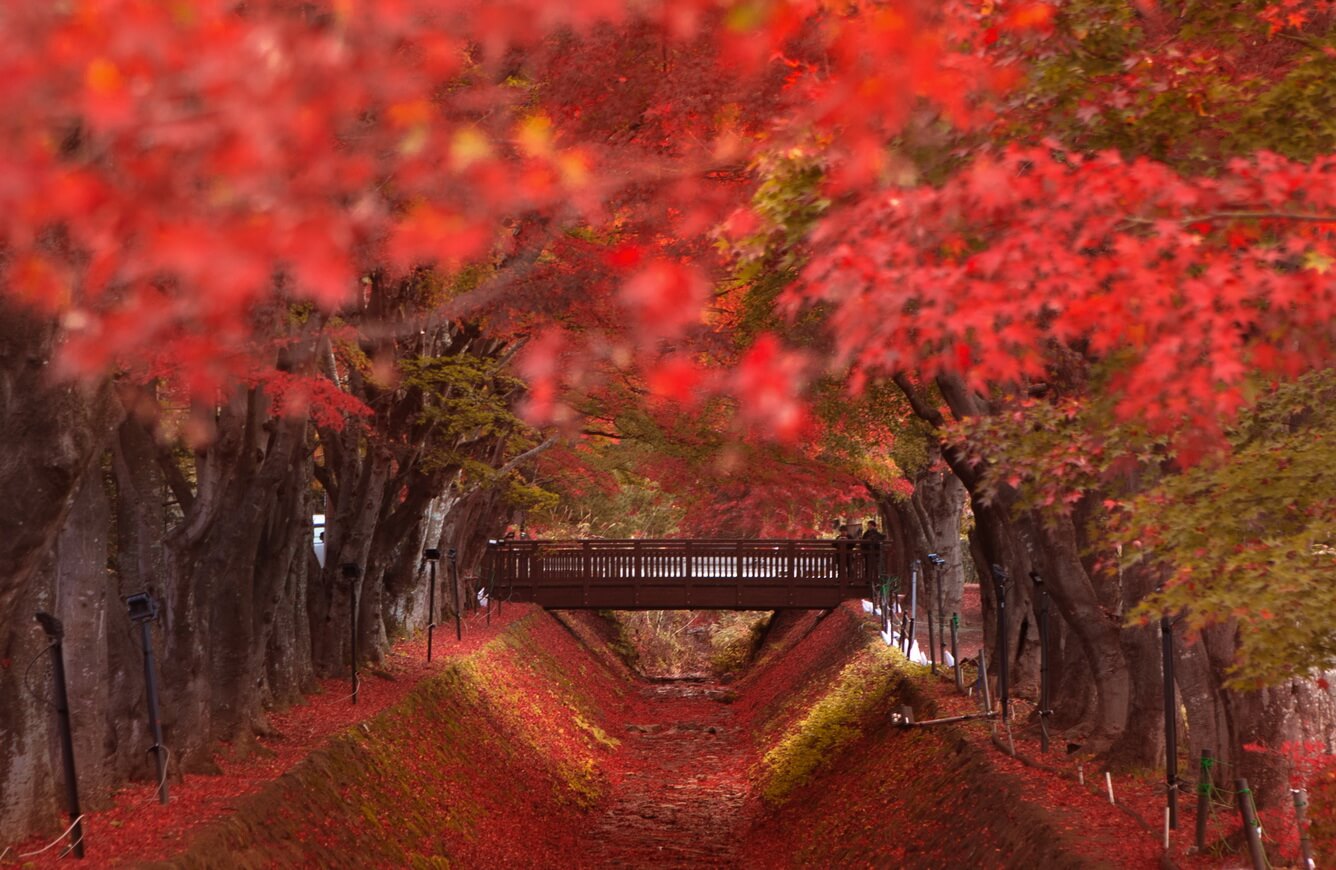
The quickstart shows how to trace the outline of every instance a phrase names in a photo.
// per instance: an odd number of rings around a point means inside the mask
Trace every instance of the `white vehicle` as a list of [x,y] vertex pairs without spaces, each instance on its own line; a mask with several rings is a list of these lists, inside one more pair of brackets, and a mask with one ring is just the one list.
[[313,548],[319,565],[323,569],[325,564],[326,554],[325,531],[325,522],[326,518],[324,514],[315,514],[312,516],[313,526],[313,538],[312,536]]

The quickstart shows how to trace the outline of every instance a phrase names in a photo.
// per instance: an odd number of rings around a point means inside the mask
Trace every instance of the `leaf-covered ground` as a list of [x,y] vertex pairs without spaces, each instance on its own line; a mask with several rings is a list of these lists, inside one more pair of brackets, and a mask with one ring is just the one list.
[[[428,667],[421,642],[398,647],[385,678],[367,677],[359,706],[348,704],[344,682],[333,681],[308,702],[273,719],[280,736],[262,741],[267,752],[239,763],[220,756],[223,776],[191,776],[173,783],[173,802],[164,809],[153,803],[150,785],[125,790],[114,807],[86,818],[89,856],[95,866],[134,866],[163,861],[189,867],[364,866],[664,867],[963,866],[1161,867],[1164,857],[1157,824],[1163,800],[1155,779],[1115,774],[1116,807],[1102,794],[1102,771],[1086,770],[1086,785],[1075,782],[1076,761],[1057,751],[1041,756],[1036,735],[1019,721],[1012,734],[1020,761],[999,750],[1006,733],[981,722],[905,731],[892,724],[891,713],[910,703],[919,718],[970,711],[975,702],[884,647],[859,607],[775,617],[755,665],[735,682],[638,680],[609,648],[611,629],[598,616],[570,613],[558,619],[528,608],[508,607],[503,618],[470,623],[463,644],[437,644],[443,655]],[[1168,858],[1181,867],[1241,866],[1237,852],[1188,857],[1194,820],[1188,797]],[[1266,819],[1274,865],[1295,854],[1282,812]],[[1224,809],[1212,821],[1212,841],[1238,829],[1233,815]],[[1314,794],[1314,817],[1326,819],[1326,797]],[[53,865],[60,847],[28,862]]]

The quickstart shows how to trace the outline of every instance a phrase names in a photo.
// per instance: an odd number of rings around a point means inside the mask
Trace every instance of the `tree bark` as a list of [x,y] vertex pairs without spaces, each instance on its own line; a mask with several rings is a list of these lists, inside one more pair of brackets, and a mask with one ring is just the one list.
[[[25,686],[25,680],[46,698],[45,641],[33,618],[36,610],[47,610],[76,626],[83,644],[88,628],[104,614],[105,573],[78,599],[67,587],[63,596],[57,593],[55,573],[62,569],[72,581],[73,539],[67,541],[65,562],[56,565],[52,551],[119,411],[108,382],[84,385],[60,382],[51,373],[60,335],[58,323],[0,300],[0,445],[0,489],[8,501],[0,519],[0,629],[0,694],[7,702],[0,705],[0,832],[25,832],[56,817],[58,806],[52,786],[53,756],[43,750],[55,744],[50,739],[51,710]],[[79,667],[70,677],[83,682],[86,671]],[[90,512],[77,525],[88,534]],[[84,498],[95,499],[97,493],[90,489]],[[96,513],[96,506],[89,501],[87,511]]]

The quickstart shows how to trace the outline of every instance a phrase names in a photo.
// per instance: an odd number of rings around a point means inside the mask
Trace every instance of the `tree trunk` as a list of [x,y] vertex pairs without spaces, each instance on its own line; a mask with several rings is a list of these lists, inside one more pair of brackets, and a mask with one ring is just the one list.
[[1054,604],[1082,650],[1094,685],[1095,701],[1088,724],[1091,733],[1084,735],[1084,749],[1097,753],[1105,752],[1117,743],[1127,728],[1133,693],[1132,678],[1120,639],[1120,617],[1101,608],[1092,582],[1079,557],[1074,529],[1070,517],[1042,517],[1032,514],[1030,526],[1038,534],[1034,551],[1036,569],[1048,588]]
[[[59,808],[52,771],[55,757],[44,749],[53,746],[51,710],[24,687],[24,677],[46,697],[49,691],[46,643],[32,616],[41,609],[68,620],[82,636],[73,643],[82,645],[89,630],[106,613],[99,602],[105,595],[105,571],[93,578],[97,581],[79,600],[71,593],[56,595],[54,571],[74,580],[69,561],[76,539],[67,540],[65,563],[53,564],[53,550],[82,485],[119,413],[107,383],[86,386],[55,382],[51,365],[59,336],[59,324],[0,301],[0,445],[0,490],[8,499],[0,517],[0,631],[0,697],[7,699],[0,707],[0,834],[23,833],[55,818]],[[90,500],[80,532],[90,534],[88,517],[98,509]],[[80,667],[70,678],[83,681],[84,671]],[[97,498],[91,489],[84,498]]]

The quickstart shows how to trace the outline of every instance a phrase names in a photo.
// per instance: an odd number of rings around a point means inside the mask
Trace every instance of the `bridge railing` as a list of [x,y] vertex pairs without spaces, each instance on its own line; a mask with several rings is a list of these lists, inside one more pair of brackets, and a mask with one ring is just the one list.
[[530,540],[491,542],[482,571],[494,594],[504,599],[531,601],[555,608],[602,607],[614,609],[831,607],[843,600],[867,595],[870,577],[877,575],[881,547],[848,540]]

